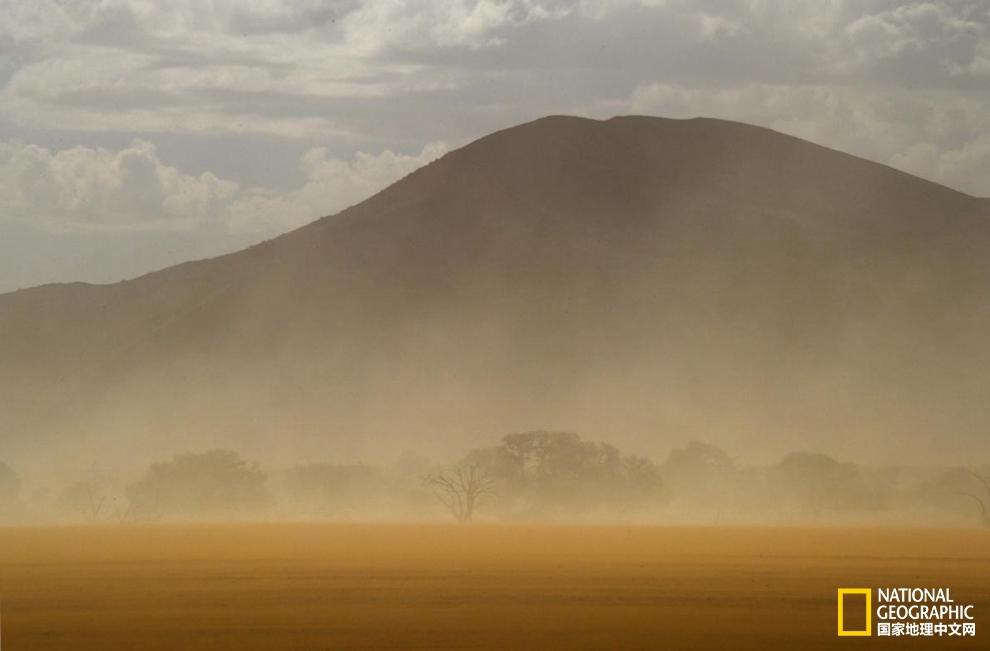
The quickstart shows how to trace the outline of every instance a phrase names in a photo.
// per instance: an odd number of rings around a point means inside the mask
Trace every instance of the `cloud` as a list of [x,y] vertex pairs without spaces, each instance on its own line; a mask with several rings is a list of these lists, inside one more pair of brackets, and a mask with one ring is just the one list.
[[205,219],[238,192],[238,183],[221,179],[207,171],[196,177],[161,162],[153,143],[136,139],[129,147],[116,151],[99,148],[76,147],[55,152],[33,145],[14,141],[0,142],[0,205],[5,219],[38,221],[50,224],[53,228],[82,227],[175,228]]
[[559,19],[572,12],[565,2],[540,2],[536,0],[432,0],[428,2],[366,2],[343,18],[342,25],[346,31],[346,38],[354,50],[366,54],[379,54],[390,50],[415,51],[436,48],[464,47],[474,49],[504,45],[507,39],[499,34],[503,29],[522,26],[539,21]]
[[[18,125],[34,128],[69,128],[79,130],[120,130],[205,133],[219,130],[298,138],[352,135],[325,110],[322,117],[293,118],[270,114],[265,97],[296,97],[304,104],[365,98],[374,101],[431,88],[452,86],[457,75],[407,60],[411,52],[495,48],[507,43],[507,30],[567,16],[569,3],[558,0],[374,0],[366,2],[279,1],[134,3],[121,1],[58,3],[42,0],[11,0],[0,4],[0,33],[10,38],[13,50],[34,55],[11,58],[9,81],[0,92],[0,113]],[[252,93],[256,103],[222,101],[240,93]]]
[[887,76],[906,80],[939,79],[947,80],[971,75],[976,64],[981,46],[990,38],[990,14],[979,2],[922,2],[905,4],[857,17],[842,28],[837,39],[833,40],[833,64],[837,70],[845,72],[882,71]]
[[241,187],[237,182],[219,177],[208,171],[194,176],[162,162],[153,143],[136,139],[130,146],[117,150],[80,147],[56,151],[16,141],[0,142],[0,220],[26,222],[60,232],[85,229],[112,230],[192,230],[209,223],[233,232],[272,236],[357,203],[448,151],[445,143],[429,143],[416,155],[405,155],[386,150],[376,155],[358,151],[350,161],[332,156],[325,147],[309,149],[300,159],[299,167],[305,181],[298,187],[282,191],[256,187]]
[[[492,102],[487,89],[494,85],[510,89],[512,102],[533,116],[562,109],[550,99],[526,93],[532,86],[553,85],[558,98],[583,96],[584,102],[615,95],[618,82],[629,88],[655,80],[691,87],[741,84],[816,83],[904,89],[962,88],[981,93],[990,70],[990,13],[981,1],[895,3],[885,0],[853,2],[723,0],[270,0],[146,3],[110,0],[63,3],[52,0],[8,0],[0,5],[0,46],[11,51],[1,59],[0,117],[22,128],[210,134],[254,134],[293,139],[367,138],[366,112],[387,113],[391,122],[410,120],[402,107],[428,93],[466,111],[484,111]],[[437,136],[419,131],[413,141],[422,142]]]
[[239,232],[255,232],[268,235],[303,225],[316,217],[335,213],[362,200],[444,154],[448,150],[445,142],[428,143],[417,155],[403,155],[387,150],[377,155],[358,152],[351,161],[333,157],[324,147],[310,149],[301,157],[300,168],[306,178],[304,184],[288,193],[280,193],[262,189],[255,189],[245,193],[226,208],[222,217],[232,230]]
[[219,255],[274,236],[357,203],[445,153],[448,146],[439,142],[429,143],[414,155],[385,150],[378,154],[359,152],[349,158],[334,157],[324,146],[307,150],[297,162],[302,179],[298,186],[281,191],[258,187],[245,187],[207,171],[196,175],[163,162],[154,144],[140,139],[121,149],[76,147],[57,151],[13,140],[0,142],[0,292],[47,282],[78,280],[109,282],[194,258]]

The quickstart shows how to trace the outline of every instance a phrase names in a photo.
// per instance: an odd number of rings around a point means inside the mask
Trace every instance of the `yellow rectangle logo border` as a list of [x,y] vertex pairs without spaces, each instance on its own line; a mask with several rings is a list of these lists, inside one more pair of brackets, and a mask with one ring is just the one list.
[[[872,636],[872,588],[837,588],[837,614],[838,636]],[[865,596],[866,609],[865,630],[857,630],[847,631],[844,627],[844,595],[861,594]]]

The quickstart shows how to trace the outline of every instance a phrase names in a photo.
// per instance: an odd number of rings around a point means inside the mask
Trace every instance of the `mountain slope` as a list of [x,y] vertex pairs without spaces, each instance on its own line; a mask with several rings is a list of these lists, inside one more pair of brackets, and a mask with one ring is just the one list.
[[[652,452],[689,436],[707,438],[752,455],[792,448],[855,449],[874,459],[889,453],[916,458],[987,447],[982,390],[988,379],[990,307],[990,210],[986,202],[889,168],[760,128],[718,120],[627,117],[603,121],[553,116],[493,134],[439,159],[357,206],[236,254],[185,264],[110,286],[54,285],[0,296],[0,388],[9,397],[0,422],[2,443],[15,451],[80,445],[128,452],[223,443],[257,451],[360,456],[406,447],[449,449],[520,427],[553,426],[581,429]],[[891,434],[901,443],[888,452]]]

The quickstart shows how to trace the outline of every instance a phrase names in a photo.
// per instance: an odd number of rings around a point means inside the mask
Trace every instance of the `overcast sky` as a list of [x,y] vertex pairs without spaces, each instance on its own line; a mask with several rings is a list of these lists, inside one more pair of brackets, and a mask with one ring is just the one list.
[[0,5],[0,291],[58,280],[112,281],[180,261],[233,250],[352,205],[443,152],[499,128],[555,112],[601,117],[633,113],[673,117],[714,116],[756,123],[889,164],[975,195],[990,196],[990,3],[980,0],[958,2],[685,0],[1,0]]

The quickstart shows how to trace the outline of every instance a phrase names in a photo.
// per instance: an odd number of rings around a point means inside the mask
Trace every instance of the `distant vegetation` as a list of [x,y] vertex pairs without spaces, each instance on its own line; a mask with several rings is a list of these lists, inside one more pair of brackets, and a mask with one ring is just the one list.
[[154,463],[128,480],[95,468],[56,487],[37,486],[0,460],[0,518],[7,521],[61,519],[77,521],[134,522],[173,519],[340,519],[353,520],[453,518],[458,521],[574,520],[713,523],[746,522],[899,522],[990,525],[990,466],[963,468],[869,467],[839,460],[817,452],[791,452],[766,467],[740,464],[722,448],[695,440],[672,450],[662,462],[622,452],[613,445],[568,432],[534,431],[506,435],[492,447],[474,449],[444,465],[413,452],[405,452],[390,466],[313,462],[280,468],[264,468],[228,449],[182,454]]
[[177,455],[171,460],[153,464],[143,478],[128,487],[126,492],[135,514],[140,517],[153,518],[164,516],[216,516],[248,514],[269,504],[270,496],[266,486],[267,478],[256,463],[248,463],[232,451],[214,450],[201,454],[188,453]]
[[583,512],[620,513],[632,508],[661,505],[665,498],[662,481],[655,464],[645,458],[621,454],[617,448],[604,442],[582,439],[574,433],[536,431],[506,435],[498,446],[471,451],[462,463],[481,468],[492,480],[492,509],[506,515],[541,517]]

